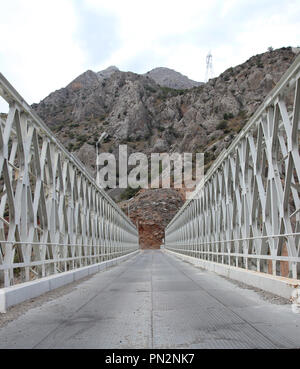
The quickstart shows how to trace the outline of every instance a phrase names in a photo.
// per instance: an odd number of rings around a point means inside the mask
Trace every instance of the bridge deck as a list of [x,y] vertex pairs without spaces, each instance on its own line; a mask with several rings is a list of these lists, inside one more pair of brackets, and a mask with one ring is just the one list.
[[300,347],[300,315],[292,314],[290,306],[279,300],[263,297],[261,293],[239,286],[212,273],[204,271],[167,255],[160,251],[144,251],[135,258],[105,272],[100,273],[72,288],[60,294],[50,301],[45,301],[42,297],[35,301],[35,305],[40,301],[41,305],[31,308],[0,328],[0,348],[293,348]]

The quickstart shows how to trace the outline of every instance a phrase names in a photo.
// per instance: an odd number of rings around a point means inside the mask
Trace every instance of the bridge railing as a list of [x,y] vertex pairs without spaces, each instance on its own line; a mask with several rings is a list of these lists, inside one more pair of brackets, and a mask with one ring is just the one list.
[[0,73],[0,95],[10,105],[7,117],[0,116],[0,287],[11,285],[82,267],[118,257],[132,252],[138,249],[138,233],[136,227],[123,212],[97,184],[78,159],[67,151],[30,107]]
[[300,278],[300,250],[299,246],[300,234],[300,183],[299,128],[300,122],[300,55],[294,62],[236,138],[228,149],[222,152],[198,186],[191,199],[186,202],[167,227],[165,232],[166,248],[173,251],[210,261],[292,278]]

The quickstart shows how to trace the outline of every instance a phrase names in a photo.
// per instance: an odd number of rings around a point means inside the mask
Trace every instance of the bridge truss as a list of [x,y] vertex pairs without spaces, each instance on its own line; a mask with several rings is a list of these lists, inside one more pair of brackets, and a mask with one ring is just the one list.
[[192,197],[175,216],[166,229],[165,236],[166,249],[209,261],[292,278],[300,278],[300,250],[299,246],[300,228],[300,183],[299,129],[300,123],[300,55],[294,62],[227,150],[222,152],[197,188]]
[[80,161],[67,151],[30,107],[0,73],[0,94],[9,104],[9,112],[6,118],[0,118],[0,286],[10,286],[14,284],[82,267],[118,257],[134,251],[138,248],[138,232],[134,225],[104,191],[98,187],[91,175],[87,172]]

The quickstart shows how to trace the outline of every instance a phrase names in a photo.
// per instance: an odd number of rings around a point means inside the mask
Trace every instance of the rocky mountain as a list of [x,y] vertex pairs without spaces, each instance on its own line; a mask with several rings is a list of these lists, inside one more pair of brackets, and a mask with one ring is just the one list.
[[110,78],[113,73],[117,71],[119,71],[119,69],[115,66],[112,66],[108,67],[108,68],[97,73],[97,75],[100,81],[101,79],[104,80]]
[[202,85],[204,83],[194,81],[174,70],[168,68],[162,67],[158,67],[146,73],[146,77],[147,76],[151,78],[159,85],[163,87],[166,87],[174,89],[188,89]]
[[[289,47],[270,51],[252,57],[243,64],[228,69],[219,76],[204,84],[187,89],[177,89],[161,86],[162,81],[154,78],[151,72],[141,76],[131,72],[121,72],[115,66],[98,73],[88,71],[79,76],[66,87],[54,92],[33,107],[68,149],[76,154],[91,172],[95,175],[95,144],[103,131],[108,132],[108,137],[101,146],[102,151],[117,153],[119,144],[127,144],[129,153],[133,151],[145,152],[148,156],[151,152],[205,152],[205,169],[209,167],[221,151],[228,146],[293,61],[298,50]],[[154,220],[149,220],[143,211],[132,213],[139,218],[139,224],[143,225],[151,239],[150,224]],[[153,190],[147,190],[148,202],[157,203],[158,193]],[[179,209],[165,204],[171,218]],[[161,230],[168,222],[168,217],[164,217],[160,220]],[[123,193],[117,192],[116,201],[120,200]],[[181,194],[171,193],[179,201]],[[141,197],[139,192],[136,197],[141,200],[145,194]],[[128,198],[134,193],[128,191]]]
[[227,146],[277,82],[296,56],[291,47],[277,50],[254,56],[243,64],[227,70],[219,76],[200,86],[185,90],[172,89],[158,85],[149,75],[140,75],[130,72],[121,72],[115,67],[110,67],[105,71],[97,73],[88,71],[79,76],[66,87],[52,93],[38,104],[33,105],[34,109],[56,134],[69,150],[76,153],[92,172],[94,171],[95,155],[95,144],[102,132],[106,131],[109,135],[101,149],[115,153],[120,143],[127,143],[130,150],[144,152],[148,154],[152,152],[200,152],[205,151],[207,167],[223,148]]

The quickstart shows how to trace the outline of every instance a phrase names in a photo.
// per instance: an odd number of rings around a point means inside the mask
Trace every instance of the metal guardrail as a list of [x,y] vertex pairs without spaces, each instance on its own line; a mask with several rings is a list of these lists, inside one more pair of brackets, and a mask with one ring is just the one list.
[[0,95],[9,103],[9,112],[6,119],[0,118],[0,285],[9,286],[18,283],[82,267],[127,254],[138,249],[138,231],[130,220],[105,192],[97,184],[78,159],[67,151],[30,107],[4,77],[0,73]]
[[300,278],[300,199],[300,167],[299,144],[300,110],[300,57],[299,55],[281,79],[227,150],[223,151],[212,166],[191,197],[168,225],[165,232],[165,243],[167,249],[206,260],[293,278]]

